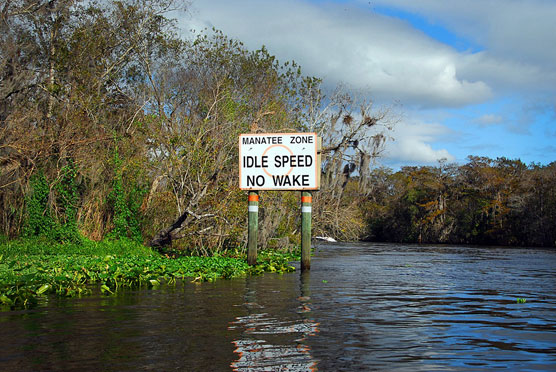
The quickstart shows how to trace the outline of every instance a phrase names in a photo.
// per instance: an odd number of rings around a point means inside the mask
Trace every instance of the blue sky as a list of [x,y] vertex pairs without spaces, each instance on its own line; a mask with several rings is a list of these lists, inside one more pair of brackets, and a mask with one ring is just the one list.
[[373,12],[389,17],[406,21],[412,25],[412,27],[423,32],[430,37],[450,46],[461,52],[470,51],[478,52],[483,49],[480,45],[476,44],[453,32],[446,28],[441,21],[430,19],[423,15],[407,11],[402,8],[386,5],[382,5],[372,6],[370,2],[368,2],[369,6]]
[[379,105],[389,106],[395,103],[396,114],[399,118],[381,163],[394,168],[406,165],[434,165],[442,157],[451,162],[465,163],[467,155],[509,158],[544,164],[556,161],[556,0],[353,0],[322,1],[312,0],[193,0],[189,16],[182,19],[180,23],[184,30],[216,27],[229,36],[239,39],[250,49],[257,49],[264,45],[281,61],[294,60],[300,64],[306,74],[323,78],[325,86],[331,88],[342,83],[370,97]]

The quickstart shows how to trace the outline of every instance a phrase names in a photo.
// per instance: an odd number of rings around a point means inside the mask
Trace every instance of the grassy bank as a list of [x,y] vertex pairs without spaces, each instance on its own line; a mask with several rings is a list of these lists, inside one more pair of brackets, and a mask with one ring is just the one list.
[[163,282],[171,284],[179,280],[188,280],[197,282],[210,281],[220,278],[231,278],[259,274],[265,272],[286,272],[295,270],[287,263],[294,258],[292,255],[275,252],[262,252],[259,256],[259,266],[249,267],[242,253],[212,257],[196,257],[184,256],[172,258],[158,253],[140,244],[126,240],[97,242],[85,241],[79,244],[60,244],[41,239],[7,241],[4,239],[0,241],[0,305],[3,309],[31,307],[37,303],[41,296],[52,294],[69,297],[86,295],[90,294],[93,285],[100,286],[101,291],[108,295],[115,293],[121,287],[157,287]]

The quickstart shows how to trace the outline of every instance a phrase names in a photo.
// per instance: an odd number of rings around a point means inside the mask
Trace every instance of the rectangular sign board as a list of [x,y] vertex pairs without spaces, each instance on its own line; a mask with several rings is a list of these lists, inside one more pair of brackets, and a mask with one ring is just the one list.
[[247,190],[315,190],[319,188],[318,184],[320,168],[317,163],[317,133],[267,133],[265,134],[242,134],[239,138],[239,165],[240,189]]

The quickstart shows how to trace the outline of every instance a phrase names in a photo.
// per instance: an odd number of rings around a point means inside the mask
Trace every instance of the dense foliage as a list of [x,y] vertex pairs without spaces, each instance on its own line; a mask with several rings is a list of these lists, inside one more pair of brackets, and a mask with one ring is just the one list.
[[[353,212],[353,205],[341,203],[350,174],[367,174],[372,158],[379,156],[388,130],[385,111],[375,111],[369,102],[359,101],[341,89],[324,99],[319,79],[303,76],[295,62],[280,63],[264,48],[250,52],[241,43],[213,30],[182,39],[168,14],[181,10],[178,0],[73,1],[7,1],[0,11],[0,232],[8,237],[43,236],[63,243],[78,243],[82,237],[94,240],[128,238],[155,246],[188,249],[201,256],[244,246],[246,239],[246,194],[238,189],[238,139],[239,133],[313,131],[323,137],[323,189],[315,198],[315,223],[323,232],[345,239],[357,239],[365,227],[360,213]],[[299,220],[299,193],[264,193],[261,204],[260,241],[264,248],[296,245]]]
[[442,163],[435,167],[405,167],[395,173],[387,169],[377,169],[372,174],[373,193],[363,201],[366,219],[369,223],[367,239],[401,242],[487,244],[556,247],[556,162],[545,166],[532,164],[528,166],[518,160],[510,160],[505,158],[491,159],[483,157],[469,157],[467,163],[461,166]]

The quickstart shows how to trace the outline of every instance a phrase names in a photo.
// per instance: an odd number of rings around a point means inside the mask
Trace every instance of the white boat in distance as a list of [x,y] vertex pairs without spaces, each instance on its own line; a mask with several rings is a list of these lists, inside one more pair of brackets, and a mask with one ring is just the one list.
[[314,239],[321,240],[329,242],[337,242],[337,240],[333,239],[335,238],[320,236],[318,236],[314,237]]

